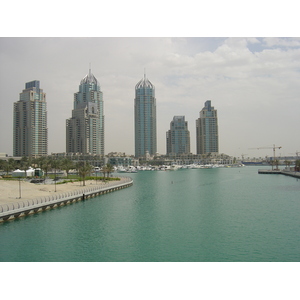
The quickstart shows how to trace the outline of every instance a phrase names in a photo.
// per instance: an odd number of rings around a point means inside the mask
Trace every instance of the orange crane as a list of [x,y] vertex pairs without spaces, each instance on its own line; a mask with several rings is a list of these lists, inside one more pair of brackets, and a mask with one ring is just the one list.
[[275,161],[275,156],[276,158],[275,153],[275,149],[280,149],[283,147],[279,146],[276,147],[274,143],[273,146],[274,147],[264,147],[252,148],[248,148],[251,149],[258,149],[256,150],[263,149],[273,149],[273,156],[274,160],[272,166],[272,171],[273,169],[273,165]]

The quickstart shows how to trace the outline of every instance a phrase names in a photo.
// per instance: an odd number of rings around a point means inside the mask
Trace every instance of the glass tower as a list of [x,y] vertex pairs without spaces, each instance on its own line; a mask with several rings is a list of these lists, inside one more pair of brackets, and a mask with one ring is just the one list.
[[47,155],[48,151],[48,139],[47,116],[46,95],[40,87],[40,82],[37,80],[25,83],[25,88],[20,94],[19,101],[14,103],[13,140],[13,156],[36,156]]
[[167,155],[174,154],[186,154],[190,153],[190,133],[188,129],[188,123],[189,122],[185,121],[185,116],[174,116],[173,119],[170,124],[170,130],[168,130],[166,135],[167,149]]
[[196,120],[197,154],[215,153],[219,153],[219,145],[218,138],[219,140],[218,131],[218,126],[217,111],[211,105],[211,100],[206,100],[204,108],[200,112],[200,118]]
[[104,126],[103,103],[103,95],[100,89],[100,84],[89,69],[89,73],[81,80],[78,92],[74,94],[74,108],[72,111],[72,117],[66,121],[66,153],[72,153],[89,154],[104,155]]
[[146,78],[145,74],[143,79],[142,79],[136,84],[135,89],[134,109],[135,117],[135,157],[139,158],[145,156],[147,153],[152,156],[156,154],[157,150],[157,144],[156,121],[156,109],[155,88],[153,84]]

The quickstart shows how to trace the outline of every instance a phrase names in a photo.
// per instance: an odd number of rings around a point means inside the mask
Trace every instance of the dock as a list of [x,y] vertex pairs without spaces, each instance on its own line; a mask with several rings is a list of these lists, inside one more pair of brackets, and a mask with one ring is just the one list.
[[258,174],[280,174],[293,177],[298,178],[300,178],[300,172],[291,171],[281,170],[274,170],[260,169],[259,171],[258,169]]
[[122,177],[120,182],[109,182],[106,186],[100,185],[91,187],[87,187],[86,189],[67,192],[62,194],[58,194],[22,201],[0,205],[0,223],[6,221],[36,213],[55,208],[61,206],[77,202],[82,201],[101,195],[122,189],[132,186],[133,182],[132,178],[128,177]]

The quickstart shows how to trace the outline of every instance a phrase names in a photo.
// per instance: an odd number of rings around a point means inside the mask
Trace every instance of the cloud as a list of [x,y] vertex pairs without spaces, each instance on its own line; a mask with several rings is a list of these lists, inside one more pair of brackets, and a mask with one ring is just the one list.
[[263,43],[264,43],[266,47],[276,47],[276,46],[292,48],[290,47],[299,47],[300,45],[300,38],[283,38],[273,37],[263,38]]
[[237,152],[248,153],[247,148],[276,143],[284,140],[287,153],[297,150],[297,141],[292,137],[288,140],[286,132],[295,137],[299,123],[296,112],[300,110],[299,95],[300,46],[298,38],[278,39],[258,38],[0,38],[0,92],[1,102],[0,120],[1,130],[0,140],[8,141],[1,146],[0,152],[12,153],[12,107],[27,82],[36,79],[41,81],[41,86],[47,95],[49,138],[49,152],[65,152],[65,120],[71,116],[74,93],[78,91],[80,80],[87,74],[90,62],[92,66],[92,72],[100,83],[104,101],[106,145],[105,152],[120,151],[134,154],[133,106],[134,102],[134,87],[143,76],[145,68],[148,79],[155,85],[157,102],[158,152],[165,154],[165,134],[174,115],[185,115],[191,134],[191,149],[195,154],[195,122],[206,100],[212,100],[212,104],[218,110],[220,131],[220,151],[229,154]]

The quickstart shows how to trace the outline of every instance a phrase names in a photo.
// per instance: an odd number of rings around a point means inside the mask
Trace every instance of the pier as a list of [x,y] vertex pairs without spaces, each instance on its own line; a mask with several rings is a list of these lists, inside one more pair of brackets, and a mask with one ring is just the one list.
[[116,182],[108,182],[106,186],[100,185],[91,187],[87,187],[84,189],[72,191],[60,194],[56,194],[38,198],[0,205],[0,222],[2,222],[25,216],[61,206],[88,199],[122,189],[126,188],[133,185],[133,180],[129,177],[122,177],[120,181]]
[[258,169],[258,174],[280,174],[289,176],[297,178],[300,178],[300,172],[291,171],[281,170],[272,170],[260,169],[259,171]]

